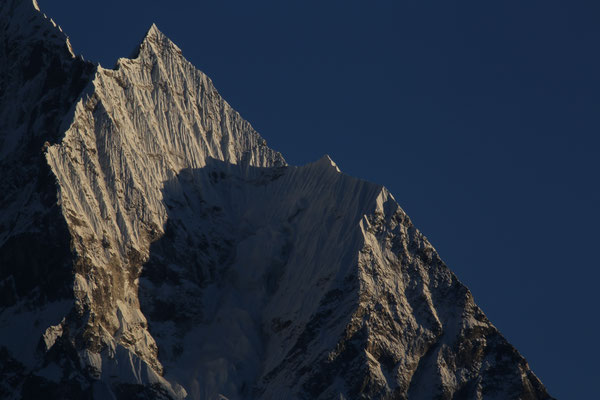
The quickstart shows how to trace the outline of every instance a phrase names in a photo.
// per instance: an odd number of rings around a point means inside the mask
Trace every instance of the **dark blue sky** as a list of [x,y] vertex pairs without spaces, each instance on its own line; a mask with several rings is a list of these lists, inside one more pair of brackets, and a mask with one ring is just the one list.
[[43,10],[57,21],[70,36],[75,51],[110,68],[119,56],[129,56],[153,21],[181,47],[186,57],[212,78],[219,92],[292,164],[305,164],[328,152],[344,172],[386,185],[453,271],[469,287],[485,313],[526,358],[553,395],[562,400],[596,398],[600,355],[597,287],[600,276],[597,252],[600,235],[600,150],[600,1],[372,1],[160,1],[106,1],[98,2],[38,0]]

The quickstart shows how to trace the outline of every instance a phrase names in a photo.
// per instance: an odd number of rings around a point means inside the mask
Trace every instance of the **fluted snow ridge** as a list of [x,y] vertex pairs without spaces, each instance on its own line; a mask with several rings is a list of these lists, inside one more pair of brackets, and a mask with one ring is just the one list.
[[[139,311],[138,278],[143,264],[148,258],[150,244],[162,235],[167,216],[162,197],[163,182],[174,179],[183,168],[202,168],[209,157],[235,164],[241,163],[259,167],[285,165],[284,157],[267,147],[264,139],[221,98],[209,78],[184,59],[180,49],[153,25],[140,46],[137,59],[119,59],[115,71],[99,67],[86,93],[76,106],[73,121],[61,142],[48,148],[46,155],[49,164],[58,181],[61,207],[70,229],[76,254],[75,293],[79,315],[87,315],[88,324],[81,333],[89,343],[83,350],[82,362],[98,376],[102,376],[103,365],[117,362],[118,348],[124,348],[160,375],[162,371],[153,337],[148,333],[145,317]],[[133,383],[151,383],[159,378],[152,377],[149,381],[136,377]]]

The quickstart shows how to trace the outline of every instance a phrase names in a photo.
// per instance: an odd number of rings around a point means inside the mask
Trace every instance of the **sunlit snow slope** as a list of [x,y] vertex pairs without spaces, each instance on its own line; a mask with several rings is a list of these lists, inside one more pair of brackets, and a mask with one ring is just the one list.
[[28,0],[6,0],[0,7],[0,189],[0,289],[0,398],[182,399],[550,399],[545,389],[522,357],[491,324],[475,304],[469,291],[456,279],[385,188],[343,174],[328,156],[302,167],[290,167],[218,93],[209,78],[185,60],[180,49],[152,25],[133,59],[120,59],[113,70],[95,66],[73,55],[65,35]]

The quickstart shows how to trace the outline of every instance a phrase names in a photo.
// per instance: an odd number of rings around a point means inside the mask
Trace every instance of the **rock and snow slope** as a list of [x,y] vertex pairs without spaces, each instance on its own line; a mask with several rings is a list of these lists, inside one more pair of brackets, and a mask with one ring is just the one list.
[[219,95],[208,78],[184,59],[179,48],[152,25],[133,59],[120,59],[114,71],[94,66],[74,56],[64,34],[29,1],[8,0],[1,6],[0,115],[0,182],[3,192],[0,220],[0,333],[0,393],[6,398],[36,398],[42,393],[58,398],[325,399],[433,399],[543,399],[550,398],[523,358],[488,321],[467,290],[448,269],[385,188],[344,175],[328,157],[302,167],[290,167]]

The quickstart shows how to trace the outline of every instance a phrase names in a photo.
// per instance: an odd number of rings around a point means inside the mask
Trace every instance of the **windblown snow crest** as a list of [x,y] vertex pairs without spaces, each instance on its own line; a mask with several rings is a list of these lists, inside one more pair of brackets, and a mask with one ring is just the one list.
[[[43,395],[57,398],[274,399],[435,399],[550,399],[546,391],[522,357],[495,328],[384,187],[344,175],[329,157],[301,167],[288,166],[280,153],[271,150],[257,132],[221,98],[209,78],[184,59],[181,50],[152,25],[133,59],[119,59],[115,69],[104,69],[75,57],[63,32],[30,1],[10,0],[1,5],[0,28],[5,34],[0,62],[0,185],[6,195],[0,220],[0,330],[1,396],[8,398],[35,398]],[[18,334],[24,329],[33,333],[27,339]],[[44,244],[29,252],[31,242]]]

